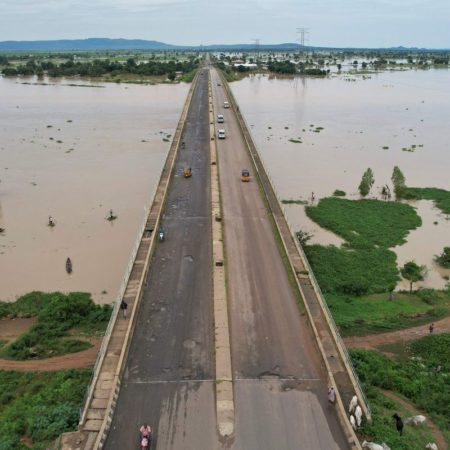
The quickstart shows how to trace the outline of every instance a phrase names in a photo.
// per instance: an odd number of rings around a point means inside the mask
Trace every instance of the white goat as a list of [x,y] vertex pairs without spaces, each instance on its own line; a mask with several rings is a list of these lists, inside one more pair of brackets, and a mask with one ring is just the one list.
[[408,418],[405,419],[405,423],[408,424],[412,425],[417,426],[426,422],[426,417],[422,415],[415,415],[417,416],[412,416]]
[[363,441],[362,446],[362,448],[366,448],[370,450],[385,450],[382,445],[371,442]]
[[434,443],[428,443],[425,447],[425,449],[430,450],[438,450],[438,448],[436,444]]
[[356,424],[355,418],[351,413],[349,420],[350,418],[350,422],[352,427],[356,432],[356,427],[357,429]]
[[356,417],[357,426],[359,427],[361,426],[362,414],[362,410],[360,406],[358,405],[357,404],[355,411],[355,419]]
[[349,405],[349,409],[348,412],[350,413],[354,412],[353,411],[356,407],[358,403],[358,399],[356,395],[354,395],[351,400]]

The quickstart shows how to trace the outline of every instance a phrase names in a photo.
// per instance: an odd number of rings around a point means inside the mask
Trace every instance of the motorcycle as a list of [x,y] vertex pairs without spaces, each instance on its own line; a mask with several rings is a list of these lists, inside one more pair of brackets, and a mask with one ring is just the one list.
[[165,234],[164,231],[159,231],[159,241],[162,242],[163,242],[165,238]]
[[145,436],[141,433],[139,434],[140,448],[142,450],[151,450],[152,446],[153,437],[151,432],[149,435]]

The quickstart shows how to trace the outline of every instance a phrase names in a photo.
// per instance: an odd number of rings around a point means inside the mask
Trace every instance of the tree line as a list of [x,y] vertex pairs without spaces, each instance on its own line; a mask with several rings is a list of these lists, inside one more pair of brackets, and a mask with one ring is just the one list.
[[100,77],[106,75],[135,74],[141,76],[158,76],[167,75],[169,79],[175,79],[176,72],[186,73],[195,69],[198,66],[199,60],[192,58],[186,61],[160,61],[136,62],[134,58],[129,58],[125,63],[116,61],[96,59],[92,61],[83,62],[75,60],[72,58],[64,62],[57,64],[51,61],[38,61],[31,59],[24,64],[19,65],[15,67],[4,67],[2,71],[3,75],[8,76],[15,76],[20,75],[29,76],[33,75],[42,76],[46,74],[51,77],[77,76],[94,77]]

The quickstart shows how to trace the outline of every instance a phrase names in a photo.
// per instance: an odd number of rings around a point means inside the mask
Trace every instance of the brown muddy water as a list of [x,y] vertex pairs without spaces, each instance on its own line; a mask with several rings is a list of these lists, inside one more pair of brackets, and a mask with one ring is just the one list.
[[[389,183],[393,168],[397,164],[406,176],[407,185],[450,189],[449,169],[450,165],[450,70],[428,70],[424,71],[388,72],[362,77],[334,76],[330,78],[286,79],[257,75],[232,83],[231,86],[274,183],[280,199],[300,199],[310,202],[314,191],[315,202],[322,197],[331,195],[335,189],[345,190],[348,198],[360,198],[357,189],[363,173],[369,166],[374,170],[375,184],[371,195],[380,197],[381,186]],[[423,226],[409,234],[407,244],[394,249],[400,265],[411,259],[427,266],[428,274],[422,286],[440,288],[446,285],[450,270],[440,270],[433,261],[434,256],[442,251],[443,247],[450,245],[450,221],[430,202],[422,201],[414,204],[423,221]],[[339,237],[321,228],[307,218],[302,205],[284,205],[293,230],[300,229],[314,233],[313,243],[340,245],[342,241]],[[405,288],[405,284],[399,283],[398,288]]]
[[[24,81],[34,83],[35,79],[10,80],[0,78],[0,227],[6,229],[0,236],[0,300],[7,301],[32,290],[88,291],[98,303],[107,303],[115,299],[144,217],[144,210],[149,205],[189,88],[189,84],[143,86],[106,83],[77,82],[80,86],[70,86],[64,80],[48,85],[20,84]],[[73,273],[69,276],[64,268],[67,256],[73,261]],[[119,217],[110,223],[106,219],[111,208]],[[51,214],[57,225],[51,228],[46,225]]]

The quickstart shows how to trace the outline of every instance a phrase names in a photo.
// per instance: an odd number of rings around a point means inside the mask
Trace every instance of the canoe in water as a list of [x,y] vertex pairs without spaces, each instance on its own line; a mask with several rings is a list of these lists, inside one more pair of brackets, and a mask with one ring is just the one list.
[[70,258],[67,258],[66,263],[66,270],[68,274],[71,274],[73,269],[72,267],[72,263]]

